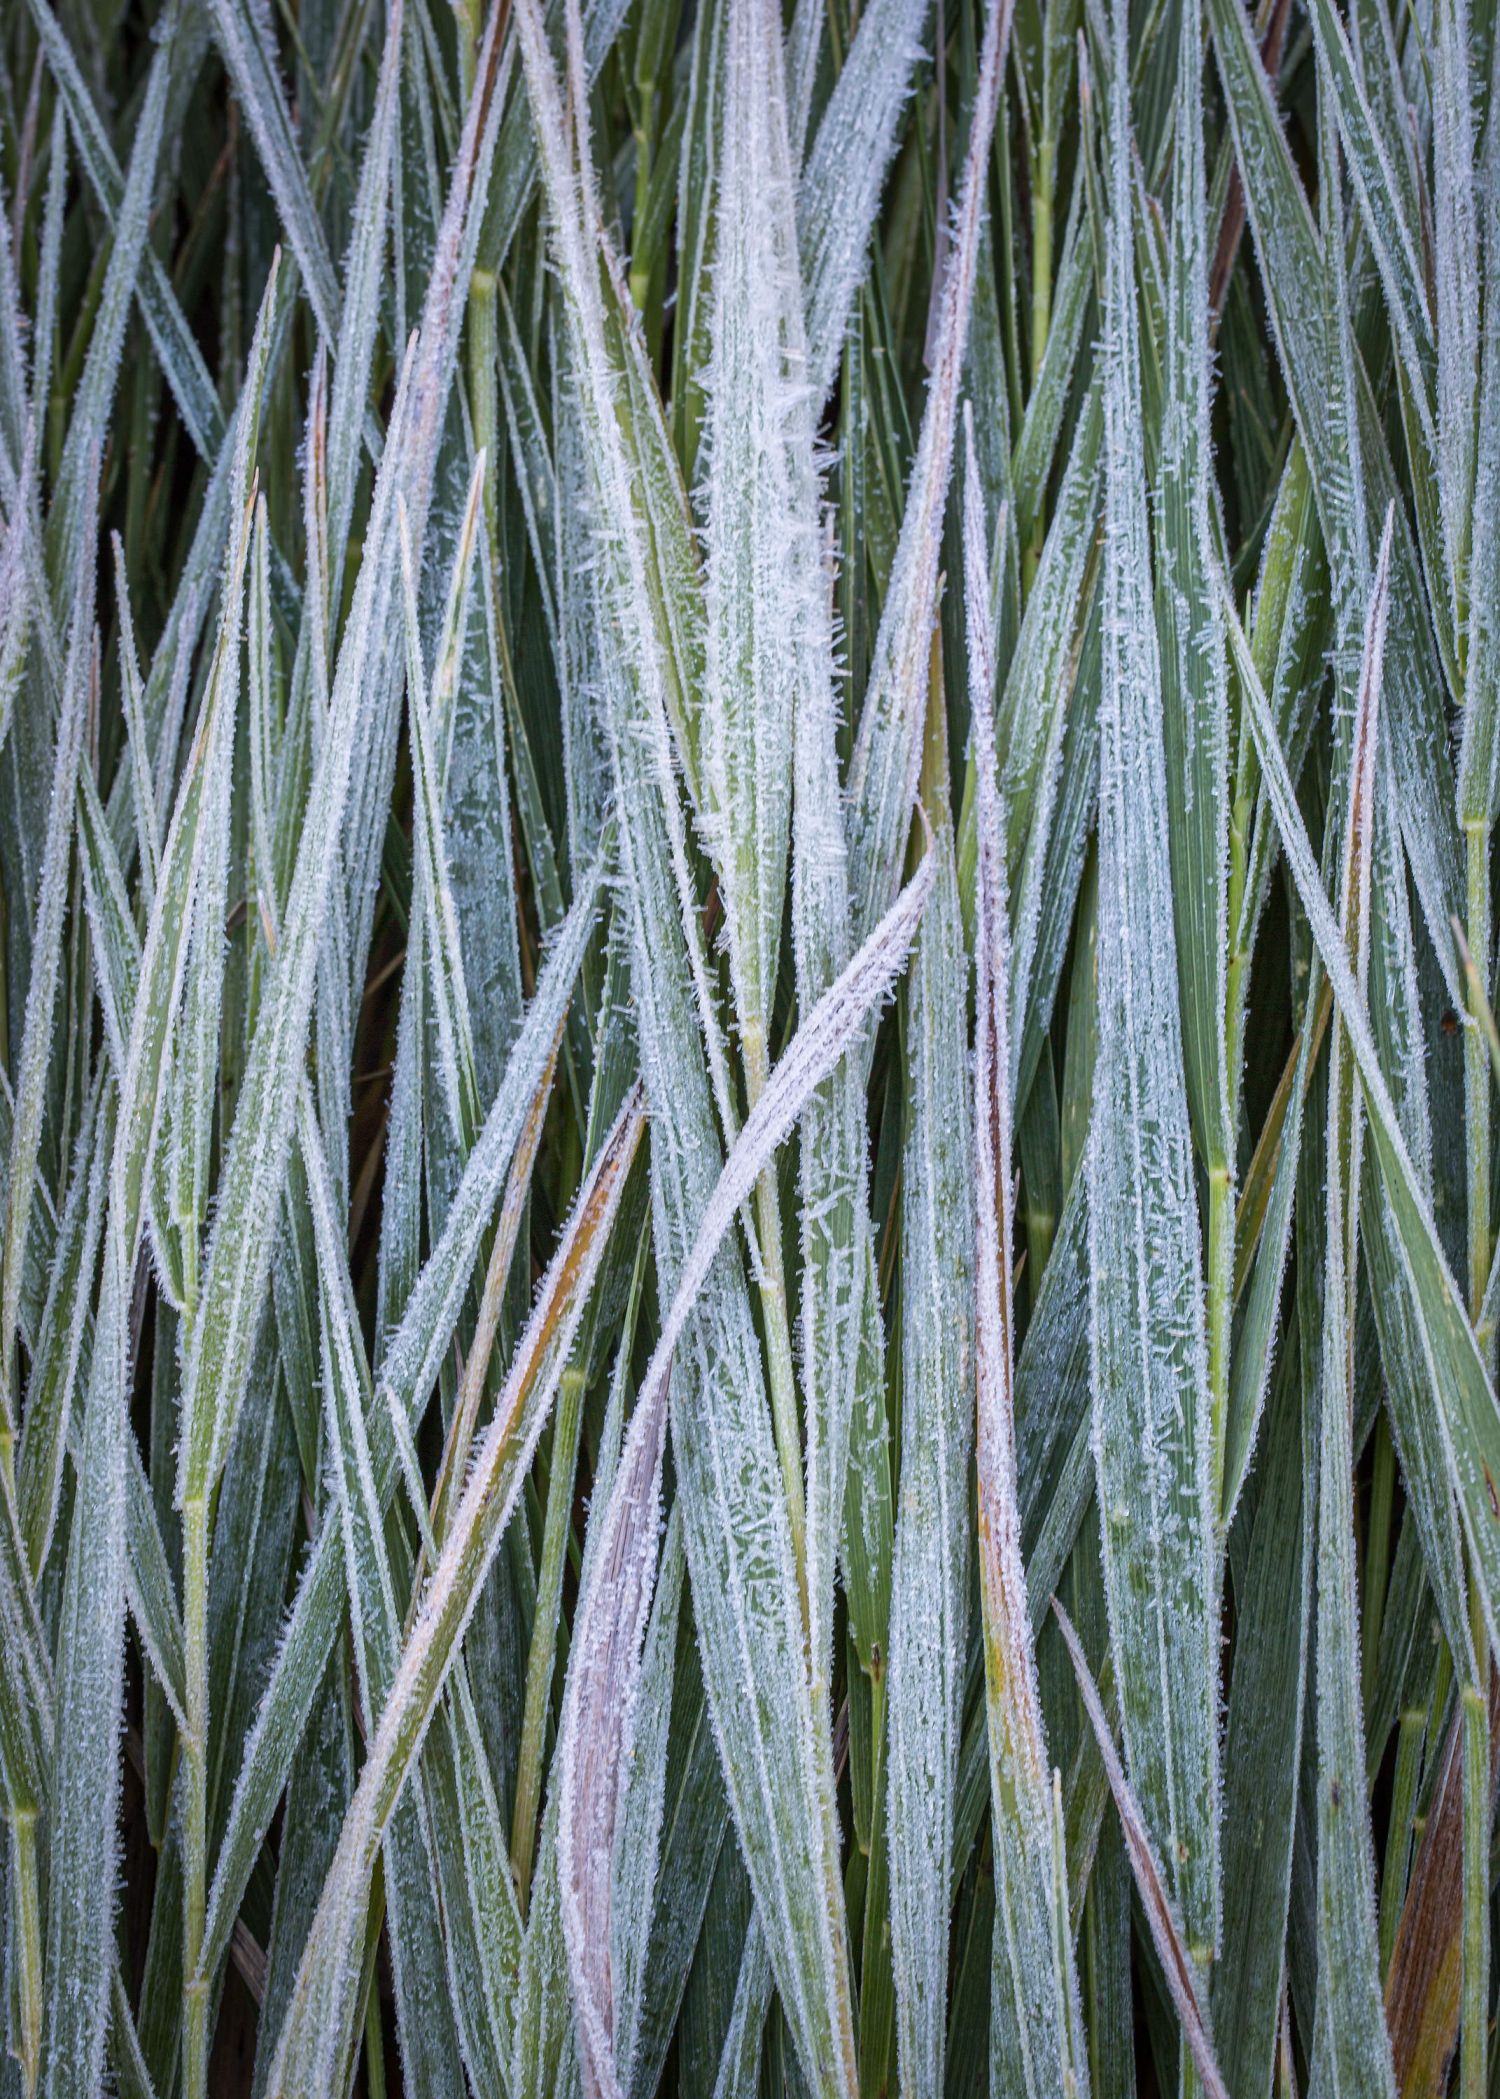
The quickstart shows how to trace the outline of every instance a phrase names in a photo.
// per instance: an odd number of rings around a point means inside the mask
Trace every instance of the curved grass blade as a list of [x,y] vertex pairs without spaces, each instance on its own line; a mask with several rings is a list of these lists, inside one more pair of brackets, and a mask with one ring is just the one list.
[[520,1491],[604,1254],[645,1121],[637,1095],[628,1099],[585,1187],[543,1283],[436,1563],[422,1595],[350,1807],[288,2006],[272,2079],[273,2089],[289,2098],[326,2092],[329,2072],[349,2043],[355,2010],[354,1959],[374,1861],[423,1742],[478,1596]]
[[[766,1416],[764,1377],[736,1248],[724,1248],[722,1284],[705,1298],[690,1330],[692,1357],[673,1383],[672,1418],[688,1556],[707,1686],[736,1818],[761,1903],[772,1902],[779,1923],[768,1932],[801,2057],[815,2076],[853,2087],[853,2030],[832,1805],[831,1757],[813,1725],[805,1658],[806,1626],[788,1513],[800,1488],[786,1431],[773,1440]],[[693,893],[667,727],[670,717],[692,787],[694,758],[687,724],[680,719],[678,572],[664,582],[658,560],[673,490],[647,454],[635,493],[613,403],[621,376],[638,423],[665,434],[653,390],[629,344],[612,351],[599,292],[597,208],[580,189],[554,68],[533,6],[524,0],[518,17],[579,371],[588,379],[601,538],[600,627],[609,644],[607,717],[623,827],[624,869],[634,915],[634,980],[645,1076],[654,1112],[655,1243],[663,1282],[674,1281],[711,1197],[721,1132],[736,1127]],[[716,1398],[712,1409],[693,1403],[710,1369]],[[573,79],[582,78],[576,20],[570,34]],[[746,1696],[745,1663],[758,1690]]]
[[[1375,403],[1359,358],[1346,365],[1347,325],[1330,329],[1330,305],[1341,299],[1285,138],[1247,17],[1238,0],[1210,0],[1210,21],[1280,362],[1312,473],[1338,610],[1353,648],[1368,592],[1368,564],[1358,551],[1375,536],[1397,488]],[[1398,504],[1393,556],[1388,743],[1400,787],[1399,810],[1423,913],[1455,1007],[1464,1004],[1447,933],[1462,890],[1450,814],[1454,803],[1444,699],[1421,578],[1404,506]],[[1355,478],[1348,473],[1350,436],[1354,433],[1364,472]],[[1323,185],[1324,211],[1336,204],[1337,184]]]
[[597,1519],[595,1576],[578,1604],[561,1728],[558,1851],[564,1929],[588,2088],[611,2099],[623,2088],[614,2050],[614,1989],[611,1957],[614,1848],[625,1778],[631,1763],[644,1631],[655,1569],[667,1398],[675,1358],[740,1206],[820,1085],[889,989],[929,897],[934,872],[926,862],[891,912],[794,1035],[747,1120],[703,1212],[694,1243],[679,1271],[670,1310],[641,1387],[606,1507]]
[[[366,1715],[382,1714],[400,1656],[401,1626],[396,1600],[399,1571],[387,1546],[366,1427],[368,1380],[335,1216],[334,1195],[319,1132],[305,1085],[299,1104],[299,1138],[315,1231],[323,1344],[323,1389],[356,1652]],[[384,1881],[405,2080],[414,2090],[436,2093],[452,2090],[461,2073],[447,2001],[443,1938],[439,1928],[435,1850],[441,1842],[419,1796],[407,1793],[396,1806],[384,1844]],[[440,1734],[433,1753],[440,1765],[446,1744]],[[339,2082],[349,2073],[335,2053]]]
[[[494,1104],[449,1209],[447,1222],[408,1300],[381,1362],[370,1426],[372,1458],[384,1508],[394,1492],[398,1467],[388,1409],[394,1401],[413,1428],[420,1422],[451,1339],[495,1203],[553,1050],[593,926],[602,867],[598,861],[579,883],[574,903],[547,959]],[[203,1941],[202,1970],[210,1975],[224,1957],[246,1887],[308,1720],[341,1619],[344,1599],[342,1545],[335,1530],[322,1528],[299,1586],[286,1633],[248,1740],[216,1868]]]
[[1340,1011],[1365,1097],[1369,1131],[1398,1243],[1433,1393],[1437,1395],[1444,1461],[1459,1504],[1474,1562],[1487,1632],[1493,1646],[1500,1620],[1500,1409],[1406,1142],[1381,1069],[1377,1049],[1317,867],[1251,654],[1226,591],[1226,627],[1262,772],[1295,886]]

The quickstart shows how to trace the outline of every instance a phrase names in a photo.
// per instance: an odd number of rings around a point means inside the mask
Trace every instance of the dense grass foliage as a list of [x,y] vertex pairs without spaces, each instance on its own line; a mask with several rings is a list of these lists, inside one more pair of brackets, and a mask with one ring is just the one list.
[[4,0],[0,65],[0,2099],[382,2099],[1085,2099],[1381,2099],[1500,2092],[1494,1913],[1500,1581],[1494,842],[1500,783],[1500,41],[1492,0],[705,0]]

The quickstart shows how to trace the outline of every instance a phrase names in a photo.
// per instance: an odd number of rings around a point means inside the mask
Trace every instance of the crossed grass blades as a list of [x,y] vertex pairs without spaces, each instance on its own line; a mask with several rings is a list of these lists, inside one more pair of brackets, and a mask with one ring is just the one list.
[[1500,49],[1494,0],[909,0],[161,0],[11,0],[0,17],[0,2097],[532,2099],[1488,2095],[1500,2087],[1492,1945],[1500,1591],[1494,834],[1500,799]]

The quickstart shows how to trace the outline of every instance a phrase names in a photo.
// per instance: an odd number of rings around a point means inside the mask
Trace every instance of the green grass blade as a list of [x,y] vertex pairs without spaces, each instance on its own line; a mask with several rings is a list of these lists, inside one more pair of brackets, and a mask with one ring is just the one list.
[[26,1394],[16,1478],[16,1501],[32,1581],[39,1579],[51,1545],[84,1339],[104,1217],[107,1166],[113,1150],[117,1091],[107,1083],[100,1088],[76,1148]]
[[[817,634],[825,584],[815,555],[811,417],[794,394],[805,382],[791,169],[779,24],[747,0],[726,22],[721,120],[718,235],[713,271],[705,488],[705,647],[700,732],[703,791],[701,830],[718,868],[736,1010],[752,1101],[764,1083],[781,932],[791,812],[790,752],[795,704],[807,679],[829,677],[828,660],[802,637]],[[804,537],[800,556],[790,554],[788,527]]]
[[1113,1735],[1077,1635],[1060,1604],[1053,1603],[1115,1801],[1141,1904],[1201,2087],[1209,2099],[1227,2099],[1227,2089],[1218,2068],[1198,1996],[1199,1967],[1191,1955],[1141,1808],[1137,1805],[1114,1744]]
[[[200,456],[211,461],[219,456],[226,429],[214,385],[161,259],[148,246],[136,290],[144,317],[189,437]],[[49,0],[29,0],[40,43],[54,77],[90,184],[111,221],[118,221],[127,184],[78,62]]]
[[990,1985],[990,2090],[1035,2095],[1065,2089],[1069,2076],[1086,2092],[1078,1984],[1071,1943],[1060,1943],[1051,1885],[1054,1806],[1021,1549],[1021,1514],[1016,1469],[1012,1212],[1012,1125],[1007,902],[1002,808],[997,790],[993,724],[986,698],[992,680],[988,580],[977,466],[970,423],[965,504],[965,589],[973,692],[978,851],[976,888],[975,1287],[977,1406],[978,1551],[996,1895]]
[[267,50],[267,23],[236,0],[212,0],[212,22],[228,71],[248,123],[320,332],[330,343],[338,338],[342,299],[338,281],[304,167],[284,89],[272,51]]
[[25,1027],[16,1077],[7,1174],[5,1247],[0,1263],[0,1467],[12,1478],[15,1424],[10,1400],[18,1330],[24,1257],[30,1242],[30,1218],[37,1187],[48,1069],[52,1059],[57,1020],[57,995],[63,956],[63,924],[77,787],[93,666],[93,563],[81,562],[78,568],[69,628],[67,672],[54,746],[50,793],[31,943],[32,967],[27,992]]
[[969,989],[949,823],[937,831],[934,895],[916,945],[907,1005],[911,1068],[902,1174],[902,1397],[899,1513],[895,1529],[889,1641],[887,1799],[892,1945],[901,2090],[909,2095],[938,2091],[943,2084],[954,1793],[969,1615],[968,1478],[974,1420],[963,1400],[973,1384],[974,1246],[969,1196],[974,1172],[964,1024]]
[[1500,1519],[1496,1515],[1495,1482],[1500,1479],[1500,1411],[1389,1094],[1372,1034],[1312,853],[1259,681],[1238,621],[1226,606],[1226,624],[1264,776],[1295,885],[1341,1013],[1366,1100],[1370,1136],[1398,1240],[1429,1375],[1441,1405],[1444,1459],[1463,1515],[1465,1531],[1479,1576],[1486,1623],[1492,1640],[1500,1611]]
[[[320,1134],[304,1087],[297,1116],[317,1245],[328,1449],[332,1457],[350,1607],[364,1708],[370,1716],[383,1715],[399,1660],[402,1629],[397,1605],[396,1574],[387,1547],[365,1420],[369,1384],[335,1220],[334,1197]],[[414,2092],[450,2091],[460,2075],[453,2018],[446,2016],[444,1951],[439,1930],[431,1827],[418,1795],[409,1793],[396,1805],[384,1847],[384,1879],[404,2070]],[[331,2072],[341,2080],[349,2074],[344,2052],[356,2038],[351,2030],[340,2040],[326,2035]]]
[[[872,1556],[889,1577],[889,1493],[875,1525],[844,1524],[855,1416],[862,1404],[871,1431],[860,1439],[873,1476],[886,1472],[882,1338],[875,1294],[867,1180],[865,1084],[869,1031],[864,1054],[847,1056],[811,1097],[803,1120],[798,1165],[801,1236],[800,1333],[804,1415],[807,1615],[815,1714],[826,1709],[833,1664],[834,1574],[842,1536],[844,1577],[854,1635],[867,1665],[885,1634],[887,1598],[875,1597],[869,1548],[878,1532],[885,1542]],[[839,780],[830,642],[825,617],[813,624],[817,606],[808,607],[808,661],[794,707],[792,752],[793,850],[790,914],[798,1010],[806,1014],[841,973],[850,958],[847,843]],[[793,509],[785,523],[809,558],[814,545],[810,503]]]
[[513,1508],[607,1245],[643,1122],[638,1103],[629,1101],[585,1188],[521,1340],[493,1419],[480,1441],[466,1485],[406,1642],[366,1758],[304,1953],[277,2050],[273,2088],[291,2094],[321,2092],[351,2038],[355,2010],[352,1960],[374,1861],[427,1731],[483,1581]]
[[[643,1639],[654,1571],[669,1386],[676,1357],[697,1341],[698,1312],[711,1313],[720,1288],[710,1286],[741,1205],[820,1084],[857,1034],[869,1009],[887,994],[929,897],[933,871],[926,865],[881,926],[803,1023],[777,1065],[702,1211],[694,1239],[678,1273],[670,1310],[643,1383],[595,1546],[610,1574],[581,1599],[561,1732],[559,1848],[563,1920],[585,2064],[601,2093],[620,2089],[614,2037],[615,1995],[611,1964],[614,1847],[621,1808],[621,1772],[631,1761]],[[755,1626],[766,1605],[749,1591],[749,1572],[736,1571],[739,1580],[723,1601],[724,1621],[738,1633],[735,1645],[797,1711],[810,1702],[800,1659],[789,1684],[785,1653]],[[793,1902],[817,1916],[815,1862],[804,1858],[801,1874],[782,1892],[772,1943],[794,1974],[802,1952],[788,1912]],[[773,1789],[770,1800],[735,1803],[756,1847],[786,1843],[785,1812]],[[808,2053],[832,2070],[838,2029],[825,2006],[826,2035],[804,2013]],[[706,1517],[733,1535],[730,1512],[710,1507]],[[797,1744],[805,1768],[792,1774],[809,1787],[810,1743]],[[713,1695],[717,1657],[705,1654],[705,1674]],[[786,1773],[772,1765],[767,1788],[786,1787]],[[812,1978],[796,1977],[799,1991],[822,1979],[811,1959]],[[645,1055],[664,1054],[643,1029]],[[696,1481],[679,1489],[685,1497],[703,1489]],[[811,1711],[798,1719],[811,1736]]]
[[643,1645],[635,1751],[622,1791],[613,1861],[611,1962],[614,1991],[613,2024],[617,2037],[622,2091],[634,2087],[651,1933],[641,1931],[641,1918],[652,1915],[661,1853],[673,1684],[684,1583],[684,1561],[680,1515],[676,1510],[668,1522]]
[[1156,610],[1160,649],[1168,833],[1176,930],[1184,1071],[1193,1132],[1210,1190],[1206,1231],[1207,1335],[1214,1507],[1221,1502],[1229,1379],[1237,1118],[1228,1048],[1229,726],[1227,659],[1210,559],[1223,534],[1212,477],[1208,268],[1202,120],[1202,59],[1199,23],[1185,11],[1179,40],[1163,407],[1156,490]]
[[[423,1269],[382,1358],[371,1422],[372,1454],[384,1506],[394,1493],[397,1465],[387,1410],[392,1397],[415,1425],[425,1409],[451,1340],[476,1259],[532,1101],[549,1062],[591,930],[602,869],[587,878],[548,958],[495,1102],[451,1204],[443,1233]],[[322,1530],[298,1589],[287,1631],[246,1746],[225,1836],[221,1844],[204,1932],[202,1966],[211,1973],[224,1956],[245,1888],[286,1781],[294,1752],[305,1729],[339,1622],[344,1594],[340,1544],[335,1532]]]
[[[1368,587],[1368,555],[1359,552],[1379,530],[1397,485],[1362,366],[1349,370],[1347,316],[1342,346],[1329,328],[1330,306],[1346,306],[1298,177],[1239,0],[1210,0],[1213,33],[1282,370],[1309,460],[1333,579],[1334,605],[1348,635],[1357,635]],[[1464,1003],[1451,960],[1448,926],[1462,890],[1449,814],[1453,805],[1449,746],[1429,614],[1404,509],[1398,504],[1391,603],[1389,745],[1401,787],[1402,825],[1425,918],[1455,1006]],[[1329,182],[1320,199],[1326,214],[1337,210],[1337,184]],[[1352,478],[1347,469],[1352,447],[1357,447],[1364,471]]]
[[329,407],[326,443],[328,581],[330,618],[339,600],[357,476],[362,461],[367,407],[380,313],[391,166],[394,151],[402,45],[403,0],[389,0],[379,78],[353,210],[353,223],[344,270],[345,288],[336,339],[334,381]]
[[1436,341],[1425,268],[1419,249],[1420,236],[1407,220],[1389,150],[1364,88],[1345,30],[1330,0],[1316,0],[1310,14],[1319,54],[1332,90],[1333,105],[1385,294],[1388,311],[1426,445],[1428,471],[1437,465],[1436,388]]
[[259,1313],[295,1109],[296,1075],[308,1029],[323,916],[335,865],[376,624],[394,572],[393,484],[401,455],[406,410],[398,398],[347,634],[341,647],[328,728],[310,796],[273,979],[257,1025],[221,1180],[200,1312],[191,1337],[184,1393],[185,1430],[179,1472],[179,1503],[204,1501],[218,1478],[240,1400],[251,1329]]
[[753,2099],[760,2086],[760,2073],[766,2022],[772,1999],[772,1971],[765,1938],[752,1911],[735,1988],[730,2020],[724,2037],[713,2089],[713,2099]]
[[[826,399],[840,359],[885,178],[895,148],[900,115],[909,95],[928,11],[927,0],[878,0],[861,13],[847,55],[822,115],[797,190],[797,223],[805,289],[809,384],[816,403]],[[806,5],[798,10],[799,19],[815,10]]]
[[1308,1405],[1313,1386],[1290,1339],[1278,1364],[1268,1405],[1264,1477],[1256,1499],[1243,1574],[1237,1586],[1239,1633],[1229,1691],[1224,1755],[1223,1954],[1214,1971],[1212,2001],[1215,2041],[1230,2091],[1271,2091],[1279,2022],[1311,1636],[1315,1456]]
[[135,134],[112,246],[85,363],[76,388],[47,529],[48,565],[61,592],[71,595],[76,568],[82,560],[93,519],[99,468],[118,377],[125,331],[146,246],[166,114],[172,59],[180,16],[175,5],[167,12]]
[[[1354,1548],[1352,1435],[1357,1231],[1361,1148],[1360,1102],[1345,1052],[1343,1023],[1336,1013],[1330,1045],[1325,1202],[1324,1335],[1320,1408],[1317,1538],[1317,1879],[1318,2011],[1312,2063],[1321,2089],[1394,2094],[1395,2080],[1381,2000],[1374,1890],[1374,1856],[1366,1810]],[[1376,779],[1375,770],[1390,542],[1388,526],[1371,602],[1350,775],[1340,900],[1344,934],[1358,982],[1367,968]]]
[[[1473,594],[1470,610],[1466,686],[1458,782],[1458,814],[1464,829],[1488,834],[1500,803],[1500,743],[1496,732],[1500,706],[1500,620],[1488,595],[1481,590]],[[1493,566],[1500,537],[1500,300],[1491,297],[1485,305],[1485,324],[1479,353],[1478,446],[1474,481],[1476,498],[1471,528],[1472,573],[1482,576]],[[1484,216],[1484,254],[1490,271],[1500,258],[1500,189],[1495,182],[1500,134],[1492,123],[1486,166],[1489,204]]]
[[956,227],[942,281],[940,309],[934,334],[933,376],[912,469],[898,547],[864,700],[849,775],[851,880],[860,934],[866,933],[894,894],[907,841],[920,764],[943,516],[947,501],[962,374],[976,274],[989,153],[1003,79],[1011,0],[994,0],[988,9]]
[[101,2084],[113,1965],[114,1861],[117,1855],[125,1552],[125,1443],[127,1435],[128,1281],[120,1223],[113,1216],[106,1235],[105,1272],[83,1433],[81,1492],[73,1511],[58,1640],[58,1732],[52,1781],[53,1826],[49,1850],[46,1962],[47,1992],[40,2089],[45,2099]]
[[1191,1961],[1205,1977],[1218,1939],[1218,1572],[1201,1250],[1192,1176],[1176,956],[1168,931],[1172,916],[1160,671],[1146,540],[1127,100],[1118,85],[1127,63],[1123,10],[1115,10],[1105,429],[1104,683],[1101,710],[1098,975],[1099,1042],[1087,1163],[1094,1435],[1111,1647],[1120,1694],[1127,1770],[1185,1926]]

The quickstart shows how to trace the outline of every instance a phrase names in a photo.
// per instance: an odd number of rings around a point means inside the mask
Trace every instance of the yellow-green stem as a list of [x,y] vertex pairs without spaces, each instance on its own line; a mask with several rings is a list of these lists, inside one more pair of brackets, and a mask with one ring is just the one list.
[[381,1855],[377,1853],[371,1876],[370,1897],[367,1914],[361,1988],[364,2010],[362,2022],[367,2099],[386,2099],[387,2084],[377,1965],[377,1956],[385,1909],[384,1875]]
[[1212,1448],[1212,1488],[1214,1509],[1222,1509],[1228,1408],[1230,1331],[1232,1313],[1235,1246],[1235,1194],[1231,1172],[1226,1164],[1215,1164],[1209,1174],[1208,1266],[1206,1319]]
[[1049,335],[1053,269],[1054,201],[1056,148],[1053,138],[1044,135],[1038,154],[1032,203],[1032,298],[1031,355],[1033,386],[1040,374]]
[[458,49],[460,80],[463,103],[467,105],[473,93],[477,54],[482,28],[482,12],[477,0],[457,0],[454,9],[458,30]]
[[894,1985],[890,1924],[887,1826],[884,1799],[885,1674],[883,1668],[872,1671],[872,1822],[863,1929],[860,2023],[860,2091],[863,2099],[879,2099],[890,2091],[894,2036]]
[[472,272],[466,321],[467,355],[475,449],[486,454],[487,464],[482,500],[490,549],[497,544],[496,465],[498,456],[497,341],[497,281],[492,272],[477,268]]
[[184,1811],[183,1843],[184,1875],[183,1974],[184,1978],[183,2099],[207,2099],[209,1978],[201,1971],[207,1894],[208,1566],[208,1502],[199,1496],[185,1502],[182,1511],[185,1684],[187,1728],[183,1737]]
[[1408,1885],[1413,1841],[1413,1824],[1424,1745],[1429,1727],[1426,1707],[1414,1706],[1403,1711],[1399,1722],[1388,1831],[1380,1892],[1380,1954],[1382,1979],[1388,1974]]
[[42,1938],[37,1845],[37,1817],[34,1807],[12,1812],[9,1821],[11,1840],[11,1873],[14,1901],[17,2031],[16,2046],[24,2094],[31,2099],[36,2089],[40,2061],[43,1993]]
[[585,1371],[575,1363],[564,1372],[561,1382],[552,1451],[541,1561],[528,1662],[511,1837],[511,1855],[521,1916],[527,1911],[544,1771],[545,1739],[556,1660],[558,1623],[586,1380]]
[[632,300],[638,311],[644,313],[649,292],[650,260],[642,257],[640,237],[648,203],[652,158],[651,116],[654,104],[654,86],[650,83],[640,83],[641,117],[634,135],[636,154],[636,175],[632,225],[632,251],[629,275],[629,287]]

